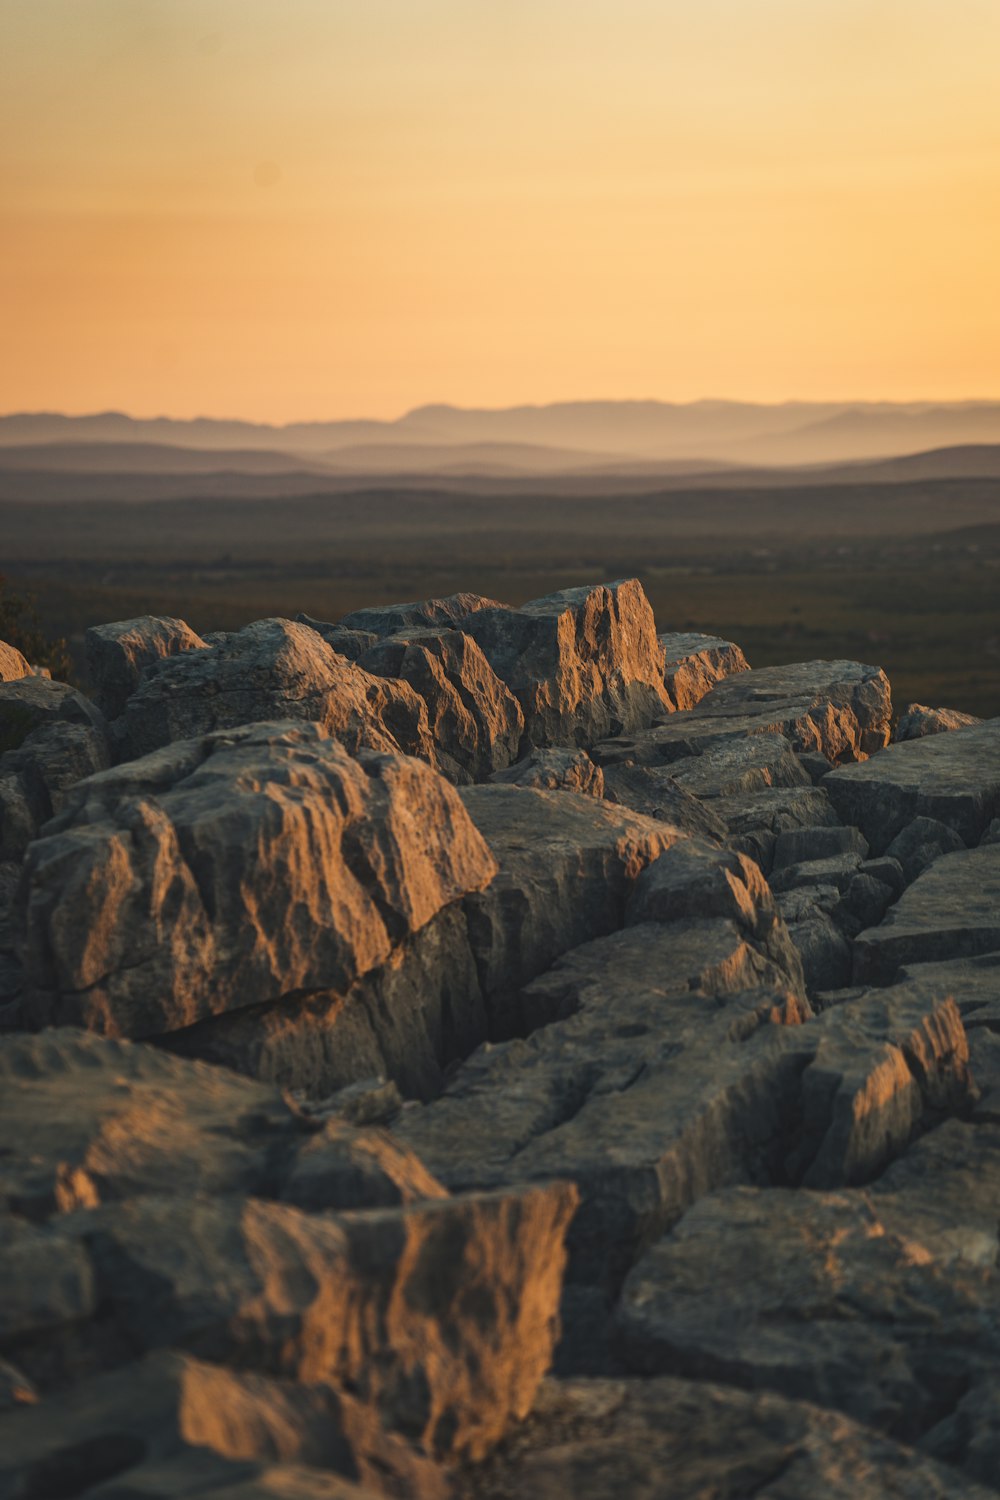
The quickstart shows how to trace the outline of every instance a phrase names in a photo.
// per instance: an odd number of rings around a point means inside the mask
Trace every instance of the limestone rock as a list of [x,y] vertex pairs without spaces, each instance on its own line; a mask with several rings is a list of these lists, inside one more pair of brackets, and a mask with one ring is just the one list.
[[527,746],[590,745],[601,738],[646,726],[672,708],[663,681],[663,653],[656,636],[652,610],[639,582],[627,579],[605,586],[570,589],[525,604],[521,609],[485,608],[467,616],[459,627],[474,638],[494,670],[518,698],[524,713]]
[[609,801],[627,807],[646,816],[662,820],[690,834],[696,834],[720,843],[726,840],[727,828],[712,808],[678,782],[671,773],[671,767],[614,764],[599,772],[604,778],[604,794]]
[[0,682],[4,683],[15,681],[29,675],[31,671],[30,665],[19,650],[5,642],[0,641]]
[[466,898],[464,905],[470,940],[490,1018],[490,1035],[496,1039],[517,1034],[523,1027],[519,1000],[521,988],[572,947],[623,926],[626,900],[642,870],[683,835],[671,826],[577,793],[492,785],[462,789],[458,795],[499,865],[499,874],[486,890]]
[[819,826],[786,830],[776,836],[771,873],[805,862],[823,861],[842,855],[857,855],[861,861],[865,860],[869,852],[867,843],[857,829],[838,826]]
[[[747,1392],[705,1380],[653,1379],[547,1380],[530,1419],[483,1468],[466,1475],[460,1500],[569,1500],[740,1500],[802,1500],[810,1495],[835,1500],[985,1500],[993,1493],[994,1472],[984,1462],[979,1471],[983,1484],[926,1454],[919,1454],[840,1414],[764,1391]],[[978,1407],[965,1420],[976,1422]]]
[[717,637],[696,633],[669,633],[658,636],[665,655],[665,685],[678,711],[693,708],[717,682],[728,676],[750,670],[742,649],[732,643]]
[[968,727],[983,722],[979,718],[960,711],[942,708],[932,708],[916,703],[910,703],[900,717],[893,738],[897,742],[915,739]]
[[1000,949],[1000,845],[988,845],[980,848],[942,855],[912,883],[879,925],[861,933],[854,944],[854,970],[857,983],[890,984],[900,966],[968,957]]
[[109,739],[103,730],[91,724],[56,720],[43,724],[29,734],[19,747],[0,756],[0,859],[19,861],[44,824],[64,806],[71,790],[80,781],[108,767],[111,759]]
[[373,630],[354,630],[342,625],[319,621],[303,613],[298,613],[295,618],[297,623],[303,624],[318,632],[336,652],[351,661],[356,661],[361,655],[378,641],[379,637]]
[[364,753],[355,760],[316,724],[247,725],[181,743],[91,778],[73,792],[61,815],[30,848],[25,865],[26,919],[25,966],[30,1018],[36,1022],[74,1022],[114,1035],[147,1036],[169,1032],[216,1014],[311,991],[347,989],[450,903],[490,882],[496,865],[451,788],[425,765],[407,758]]
[[344,615],[339,622],[339,628],[372,633],[379,638],[422,628],[443,628],[447,630],[479,612],[507,608],[499,602],[470,592],[460,592],[449,596],[412,603],[369,607]]
[[518,701],[496,675],[474,641],[460,631],[426,629],[397,634],[379,640],[358,658],[359,667],[376,676],[401,680],[409,684],[427,705],[429,725],[439,765],[453,780],[464,782],[482,780],[516,760],[525,723]]
[[942,854],[962,850],[965,846],[960,836],[945,824],[933,818],[918,816],[905,826],[894,838],[886,850],[886,857],[896,860],[899,864],[906,884],[911,883]]
[[823,785],[843,822],[859,827],[876,855],[883,853],[895,837],[917,817],[933,818],[951,828],[967,846],[976,844],[1000,806],[1000,718],[967,728],[893,745],[864,764],[841,767],[824,778]]
[[123,711],[127,700],[137,687],[144,668],[153,662],[185,652],[204,649],[206,644],[182,619],[146,615],[129,620],[90,627],[84,637],[86,668],[98,705],[109,719],[117,718]]
[[268,619],[212,642],[206,650],[189,651],[153,662],[145,670],[138,688],[127,701],[123,722],[128,753],[137,757],[177,741],[249,723],[281,719],[307,720],[318,723],[352,752],[365,748],[414,754],[434,765],[435,755],[424,703],[408,684],[372,676],[336,653],[313,629],[287,620]]
[[852,970],[852,954],[849,944],[834,922],[829,910],[818,901],[806,900],[794,914],[779,897],[780,908],[787,923],[789,935],[799,954],[808,994],[812,997],[819,992],[840,989],[849,983]]
[[20,748],[29,735],[41,728],[49,728],[58,723],[81,725],[106,733],[106,722],[97,707],[72,687],[39,676],[32,675],[0,683],[0,754]]
[[[570,790],[600,799],[605,796],[605,779],[602,771],[584,750],[558,749],[533,750],[525,758],[506,768],[493,773],[488,780],[497,784],[527,786],[543,790]],[[623,800],[611,796],[610,801]],[[646,808],[633,810],[649,812]]]

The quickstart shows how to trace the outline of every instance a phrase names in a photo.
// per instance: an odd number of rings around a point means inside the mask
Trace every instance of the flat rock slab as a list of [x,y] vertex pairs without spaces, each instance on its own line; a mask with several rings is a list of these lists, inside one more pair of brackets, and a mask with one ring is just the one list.
[[185,742],[94,776],[75,789],[61,815],[31,847],[26,862],[25,1021],[30,1024],[71,1022],[115,1035],[150,1036],[187,1027],[208,1016],[317,990],[344,990],[379,964],[445,907],[490,882],[497,866],[451,786],[415,758],[366,753],[354,759],[316,724],[248,725]]
[[1000,1365],[1000,1315],[995,1268],[941,1265],[919,1240],[890,1231],[880,1220],[876,1202],[862,1194],[764,1191],[735,1187],[702,1200],[673,1232],[643,1258],[627,1280],[620,1308],[621,1347],[629,1368],[646,1373],[692,1374],[753,1389],[767,1389],[834,1408],[911,1443],[928,1431],[967,1389],[971,1378],[995,1377]]
[[[551,748],[531,751],[529,755],[506,768],[495,772],[488,778],[492,783],[534,787],[541,790],[569,790],[600,798],[605,796],[605,779],[602,771],[584,750]],[[636,808],[632,810],[647,812],[646,808]]]
[[934,986],[941,993],[948,993],[954,998],[967,1032],[983,1027],[1000,1032],[1000,950],[969,957],[936,963],[916,963],[903,965],[899,973],[900,983]]
[[1000,949],[1000,845],[985,846],[941,856],[911,884],[877,927],[861,932],[854,944],[854,972],[856,983],[889,984],[902,966],[970,957]]
[[811,1496],[832,1500],[984,1500],[996,1492],[955,1469],[898,1444],[843,1415],[765,1392],[749,1393],[711,1382],[661,1378],[546,1381],[531,1417],[486,1465],[466,1476],[459,1492],[462,1500],[684,1500],[799,1500]]
[[859,827],[876,853],[883,853],[895,836],[918,815],[934,819],[953,829],[967,846],[975,845],[1000,809],[1000,718],[969,727],[893,745],[861,765],[843,766],[826,776],[822,783],[843,821]]
[[776,734],[758,734],[707,747],[699,754],[670,763],[671,774],[684,789],[701,798],[738,798],[772,787],[802,787],[811,785],[810,778],[793,752],[791,744],[784,736]]

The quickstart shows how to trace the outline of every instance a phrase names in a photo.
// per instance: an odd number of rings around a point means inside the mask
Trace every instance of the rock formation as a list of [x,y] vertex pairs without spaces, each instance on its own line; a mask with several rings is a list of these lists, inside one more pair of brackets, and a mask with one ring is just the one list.
[[568,590],[515,609],[473,594],[359,611],[339,622],[263,620],[231,634],[200,637],[183,622],[149,617],[94,628],[87,638],[92,699],[0,655],[0,1498],[226,1500],[620,1500],[626,1496],[975,1500],[1000,1493],[1000,723],[912,705],[895,730],[885,673],[849,660],[752,669],[732,643],[657,628],[638,582]]

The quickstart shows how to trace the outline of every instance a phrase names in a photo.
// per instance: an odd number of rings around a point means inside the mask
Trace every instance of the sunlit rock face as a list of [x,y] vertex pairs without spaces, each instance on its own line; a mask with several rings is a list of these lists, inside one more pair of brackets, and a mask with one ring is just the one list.
[[147,1036],[180,1029],[211,1015],[319,989],[346,990],[354,980],[387,961],[394,950],[448,904],[491,881],[496,864],[452,789],[424,764],[408,758],[364,752],[355,759],[316,725],[251,725],[182,742],[82,783],[59,818],[29,850],[24,871],[26,1019],[80,1022],[112,1035]]
[[0,1469],[2,1495],[226,1496],[226,1500],[445,1500],[731,1494],[922,1500],[995,1495],[1000,1462],[997,1200],[1000,1189],[1000,725],[911,706],[892,745],[890,685],[877,665],[833,660],[751,670],[733,642],[658,632],[635,580],[558,593],[515,610],[472,594],[362,610],[340,622],[270,620],[203,638],[180,621],[145,619],[95,629],[90,683],[114,721],[78,690],[25,675],[0,684]]
[[18,649],[0,640],[0,682],[10,682],[29,675],[31,669],[26,659]]

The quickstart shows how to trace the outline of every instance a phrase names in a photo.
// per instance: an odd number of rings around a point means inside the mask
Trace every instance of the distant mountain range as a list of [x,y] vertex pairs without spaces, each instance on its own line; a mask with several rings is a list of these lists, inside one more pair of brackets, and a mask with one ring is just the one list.
[[453,407],[420,407],[393,422],[314,422],[277,426],[209,419],[141,419],[114,412],[71,418],[55,413],[30,413],[0,418],[0,446],[3,469],[91,472],[298,474],[538,475],[605,474],[688,474],[730,468],[799,468],[887,459],[944,449],[983,449],[1000,443],[1000,402],[879,402],[788,402],[782,405],[754,405],[749,402],[701,401],[682,406],[652,401],[597,401],[479,411]]

